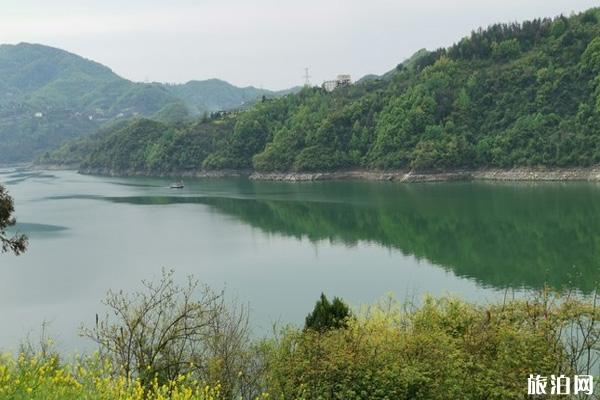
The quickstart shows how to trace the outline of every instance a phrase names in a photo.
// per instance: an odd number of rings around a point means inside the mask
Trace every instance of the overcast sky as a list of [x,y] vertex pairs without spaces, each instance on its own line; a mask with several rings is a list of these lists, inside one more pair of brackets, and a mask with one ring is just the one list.
[[288,1],[284,0],[104,0],[100,1],[72,0],[33,1],[29,0],[0,0],[0,43],[34,42],[59,47],[105,64],[123,77],[137,81],[183,82],[194,79],[220,78],[240,86],[252,85],[272,89],[281,89],[301,84],[305,66],[309,67],[313,82],[318,84],[340,73],[348,73],[357,78],[369,73],[382,74],[422,47],[432,49],[452,44],[472,30],[496,22],[507,22],[581,11],[598,5],[598,1],[584,0],[325,0]]

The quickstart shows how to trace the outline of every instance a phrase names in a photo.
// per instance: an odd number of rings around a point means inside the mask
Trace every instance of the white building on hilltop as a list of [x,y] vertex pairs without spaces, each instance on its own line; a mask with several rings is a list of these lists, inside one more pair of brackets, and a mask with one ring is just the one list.
[[326,81],[322,83],[322,88],[329,92],[330,92],[340,87],[348,86],[352,84],[351,76],[347,74],[339,74],[335,80]]

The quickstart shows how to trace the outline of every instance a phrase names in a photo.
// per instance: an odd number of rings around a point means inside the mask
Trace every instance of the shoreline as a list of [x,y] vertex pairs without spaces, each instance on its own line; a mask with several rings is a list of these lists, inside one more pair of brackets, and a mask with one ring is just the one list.
[[120,177],[135,177],[208,178],[245,177],[251,180],[299,182],[334,180],[354,180],[391,181],[405,183],[433,182],[466,181],[474,180],[481,181],[600,181],[600,165],[591,167],[548,168],[540,167],[520,167],[508,169],[491,168],[487,169],[465,169],[441,172],[419,172],[403,170],[385,171],[363,170],[351,170],[320,172],[262,172],[247,170],[183,171],[176,173],[156,173],[145,171],[117,171],[104,168],[88,169],[82,170],[74,166],[42,165],[32,165],[31,169],[64,170],[77,170],[79,174]]
[[481,181],[600,181],[600,166],[592,167],[554,168],[529,168],[489,169],[460,170],[440,172],[390,171],[349,170],[345,171],[305,173],[269,173],[253,172],[249,177],[254,180],[295,181],[339,180],[350,179],[382,181],[391,181],[407,183],[431,182],[466,181],[474,180]]

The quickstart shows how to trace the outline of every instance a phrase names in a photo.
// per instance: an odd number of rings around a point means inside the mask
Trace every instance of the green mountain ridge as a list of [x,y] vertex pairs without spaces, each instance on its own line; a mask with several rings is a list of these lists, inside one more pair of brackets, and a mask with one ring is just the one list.
[[[243,107],[254,101],[264,95],[272,95],[275,93],[268,90],[260,89],[250,86],[242,88],[234,86],[224,81],[217,79],[210,79],[202,81],[191,81],[184,84],[168,86],[167,88],[172,94],[181,99],[192,108],[192,114],[199,114],[206,111],[216,111],[229,108]],[[223,107],[224,103],[228,107]]]
[[429,50],[422,48],[401,63],[395,68],[381,75],[373,74],[368,74],[360,78],[356,83],[365,83],[370,81],[381,80],[388,80],[392,79],[395,74],[400,70],[404,68],[410,69],[414,69],[418,62],[422,59],[430,54]]
[[182,85],[172,85],[157,83],[138,83],[123,79],[106,66],[63,50],[38,44],[21,43],[16,45],[0,45],[0,157],[0,163],[31,160],[43,152],[54,149],[67,140],[91,134],[104,125],[118,119],[145,116],[168,122],[188,119],[207,112],[235,109],[248,106],[263,96],[273,97],[278,96],[277,92],[250,87],[239,88],[221,80],[192,81]]
[[[418,52],[382,78],[367,79],[362,82],[328,92],[320,88],[306,88],[297,94],[274,99],[264,99],[239,114],[208,120],[201,124],[167,124],[160,135],[141,143],[137,139],[139,120],[119,131],[119,144],[130,149],[124,153],[102,144],[90,153],[80,155],[82,170],[92,172],[155,174],[176,174],[189,171],[233,169],[286,172],[291,171],[327,171],[343,169],[442,171],[464,168],[510,168],[518,166],[587,166],[600,164],[600,9],[596,8],[569,17],[543,18],[521,23],[499,24],[475,31],[449,48]],[[186,160],[185,167],[169,161],[189,152],[184,145],[200,148],[209,135],[211,147]],[[48,154],[45,161],[61,162],[60,154]],[[231,126],[219,136],[214,136],[215,126]],[[60,150],[63,155],[71,152],[67,147]],[[128,154],[143,155],[134,160]]]

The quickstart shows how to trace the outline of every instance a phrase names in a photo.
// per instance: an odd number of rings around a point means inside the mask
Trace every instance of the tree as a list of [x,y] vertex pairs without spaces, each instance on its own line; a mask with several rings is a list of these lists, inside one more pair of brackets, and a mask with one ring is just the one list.
[[227,304],[223,292],[215,292],[189,277],[186,285],[180,286],[174,282],[173,271],[164,271],[159,282],[143,281],[144,290],[137,293],[109,292],[104,303],[111,311],[103,318],[96,317],[96,325],[92,328],[82,327],[81,335],[91,339],[99,345],[101,354],[111,360],[115,369],[121,369],[128,376],[139,378],[144,386],[150,387],[154,378],[161,384],[178,379],[181,375],[189,375],[201,382],[220,383],[223,399],[254,399],[258,392],[258,382],[262,367],[253,356],[250,346],[250,337],[247,307]]
[[493,59],[501,60],[508,60],[517,56],[520,52],[520,47],[519,42],[515,39],[510,39],[498,43],[494,41],[491,46]]
[[5,187],[0,185],[0,238],[2,253],[10,251],[17,255],[21,254],[26,250],[27,244],[27,238],[25,235],[15,234],[14,236],[10,237],[6,231],[7,228],[15,225],[16,221],[13,215],[14,211],[14,206],[12,198],[9,195]]
[[335,296],[330,303],[326,296],[322,293],[320,298],[316,303],[313,311],[306,317],[305,330],[309,329],[322,332],[334,329],[338,329],[346,327],[347,320],[351,315],[349,308],[342,300]]

